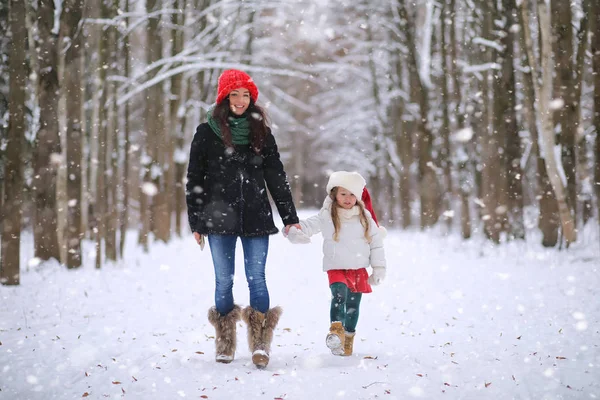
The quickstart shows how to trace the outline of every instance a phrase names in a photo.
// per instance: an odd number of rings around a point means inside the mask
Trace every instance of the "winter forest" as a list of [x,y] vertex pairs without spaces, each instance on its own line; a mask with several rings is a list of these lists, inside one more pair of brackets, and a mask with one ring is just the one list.
[[[0,400],[99,399],[294,399],[563,400],[600,398],[600,0],[0,0]],[[228,68],[249,72],[259,90],[258,105],[266,109],[301,221],[316,214],[323,203],[328,179],[335,170],[357,171],[365,177],[378,220],[385,228],[386,280],[363,297],[353,350],[344,357],[333,355],[325,345],[332,295],[323,266],[322,236],[316,235],[309,244],[292,245],[282,234],[270,235],[267,266],[270,302],[284,311],[274,334],[268,368],[256,369],[244,323],[232,321],[235,358],[228,364],[214,362],[219,339],[209,317],[216,298],[212,247],[201,250],[189,229],[185,192],[192,137],[216,100],[218,76]],[[233,279],[236,305],[251,306],[242,250],[238,244]],[[273,206],[275,226],[284,228]]]
[[96,268],[123,257],[126,230],[135,230],[140,248],[147,252],[150,240],[167,242],[188,232],[184,188],[189,145],[196,125],[204,120],[206,109],[215,101],[217,76],[226,68],[240,68],[252,74],[261,91],[259,103],[267,108],[298,208],[319,206],[328,172],[341,169],[356,170],[366,176],[377,212],[388,228],[454,231],[467,241],[479,236],[499,245],[532,236],[544,246],[564,249],[580,240],[598,244],[600,197],[600,14],[596,0],[423,0],[315,1],[148,0],[3,0],[0,4],[0,90],[1,284],[19,285],[21,233],[32,232],[37,260],[55,259],[72,269],[82,265],[82,240],[94,241]]

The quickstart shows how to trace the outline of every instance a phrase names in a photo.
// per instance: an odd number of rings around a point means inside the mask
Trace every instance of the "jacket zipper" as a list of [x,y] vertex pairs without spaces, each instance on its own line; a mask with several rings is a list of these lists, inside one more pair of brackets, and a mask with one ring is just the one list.
[[244,224],[243,215],[243,201],[244,203],[243,189],[244,177],[243,172],[240,172],[240,179],[241,177],[240,184],[240,206],[239,204],[240,210],[240,234],[243,233],[244,227],[243,229]]

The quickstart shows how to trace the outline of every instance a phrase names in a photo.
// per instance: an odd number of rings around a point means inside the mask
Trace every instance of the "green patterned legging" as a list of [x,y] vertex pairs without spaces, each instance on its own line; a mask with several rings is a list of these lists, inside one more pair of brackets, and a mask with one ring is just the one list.
[[362,296],[362,293],[355,293],[350,291],[345,283],[335,282],[330,287],[332,294],[330,313],[330,318],[331,322],[337,321],[341,321],[344,327],[346,332],[355,332],[356,327],[359,315],[359,308]]

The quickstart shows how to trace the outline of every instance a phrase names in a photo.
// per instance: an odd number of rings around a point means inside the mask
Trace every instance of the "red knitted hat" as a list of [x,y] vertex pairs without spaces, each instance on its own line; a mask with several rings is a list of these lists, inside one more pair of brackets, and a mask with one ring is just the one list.
[[218,92],[216,100],[217,104],[221,103],[229,94],[233,89],[244,88],[249,90],[251,98],[256,103],[259,92],[257,87],[250,76],[246,73],[239,70],[231,69],[229,70],[225,70],[220,76],[218,80]]

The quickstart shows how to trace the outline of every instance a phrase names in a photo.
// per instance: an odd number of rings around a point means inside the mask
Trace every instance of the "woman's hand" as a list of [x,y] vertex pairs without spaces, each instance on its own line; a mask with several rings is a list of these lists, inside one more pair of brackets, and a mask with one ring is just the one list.
[[301,230],[301,225],[297,223],[298,224],[294,224],[286,225],[284,228],[284,232],[286,236],[289,232],[289,230],[291,227],[295,227],[299,230]]
[[194,237],[196,241],[199,245],[201,245],[203,241],[203,238],[201,234],[197,232],[193,232]]

